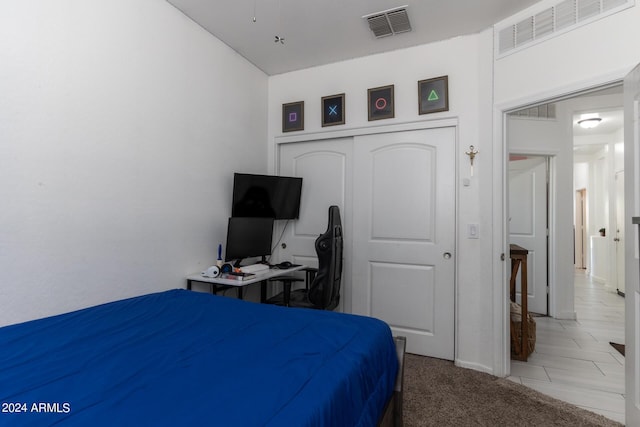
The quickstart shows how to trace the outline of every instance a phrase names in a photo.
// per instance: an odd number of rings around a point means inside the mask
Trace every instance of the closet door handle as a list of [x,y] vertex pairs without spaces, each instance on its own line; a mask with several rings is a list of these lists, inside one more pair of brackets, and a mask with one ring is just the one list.
[[452,255],[451,254],[450,252],[444,252],[443,254],[443,258],[448,260],[449,259],[450,259]]

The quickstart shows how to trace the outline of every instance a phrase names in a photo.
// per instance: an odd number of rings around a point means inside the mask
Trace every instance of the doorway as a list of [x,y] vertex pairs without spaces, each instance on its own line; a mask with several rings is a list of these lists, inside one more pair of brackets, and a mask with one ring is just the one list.
[[[616,214],[622,201],[617,201],[615,195],[621,191],[616,186],[615,174],[624,172],[622,85],[618,83],[585,91],[560,98],[543,101],[535,106],[522,107],[507,113],[506,140],[508,153],[526,153],[550,156],[554,166],[549,183],[549,202],[553,209],[549,218],[549,250],[548,254],[549,316],[561,319],[575,319],[574,282],[575,268],[586,268],[589,274],[612,290],[619,286],[617,279],[623,277],[617,270],[618,257],[623,259],[623,254],[617,255],[613,238],[618,238]],[[586,117],[596,117],[600,119],[596,128],[584,128],[577,123]],[[507,230],[511,227],[512,215],[508,214]],[[600,236],[601,229],[606,236]],[[511,198],[513,192],[507,192]],[[598,265],[593,264],[597,258]]]
[[[605,278],[606,284],[597,284],[612,298],[617,298],[616,287],[621,276],[618,272],[617,262],[624,262],[623,254],[618,255],[615,239],[624,237],[624,229],[618,230],[617,212],[623,213],[622,201],[616,195],[622,196],[623,182],[614,178],[624,174],[624,137],[622,117],[623,104],[621,84],[616,85],[590,90],[561,98],[543,101],[547,111],[552,104],[553,117],[538,118],[528,117],[524,120],[519,112],[533,107],[523,107],[507,115],[506,138],[507,149],[509,153],[528,152],[552,154],[552,158],[556,165],[550,181],[550,199],[555,207],[550,216],[549,271],[550,296],[549,317],[571,321],[576,319],[576,306],[581,307],[590,302],[584,300],[583,289],[576,290],[576,268],[584,268],[582,277],[591,280],[595,244],[602,244],[599,259],[604,258],[611,271]],[[558,361],[569,360],[572,349],[559,346],[550,351],[552,343],[543,341],[538,351],[543,358],[551,354]],[[600,125],[612,126],[595,131],[579,127],[577,123],[584,114],[599,114]],[[513,140],[515,125],[525,129],[520,140]],[[591,324],[603,326],[604,318],[582,318]],[[624,336],[624,324],[617,335],[612,331],[607,332],[609,336]],[[595,351],[608,353],[606,344]],[[538,345],[545,334],[538,334]],[[599,233],[602,228],[604,236]]]

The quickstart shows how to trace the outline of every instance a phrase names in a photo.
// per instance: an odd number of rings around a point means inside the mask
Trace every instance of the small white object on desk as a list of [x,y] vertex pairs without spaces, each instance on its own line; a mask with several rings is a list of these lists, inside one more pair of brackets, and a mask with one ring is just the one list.
[[217,266],[211,266],[206,270],[202,272],[202,276],[213,278],[218,277],[220,274],[220,268]]

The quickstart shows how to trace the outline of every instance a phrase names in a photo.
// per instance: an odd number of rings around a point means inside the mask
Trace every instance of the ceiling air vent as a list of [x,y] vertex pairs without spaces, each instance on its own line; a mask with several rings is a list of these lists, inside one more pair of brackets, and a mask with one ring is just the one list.
[[378,38],[389,36],[400,33],[411,31],[411,27],[406,9],[407,5],[403,6],[363,16],[367,21],[371,30],[377,39]]

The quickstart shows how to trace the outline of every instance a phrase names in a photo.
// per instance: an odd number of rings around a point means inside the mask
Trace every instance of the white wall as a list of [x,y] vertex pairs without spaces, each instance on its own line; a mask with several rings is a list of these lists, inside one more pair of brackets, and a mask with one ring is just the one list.
[[608,167],[607,157],[604,149],[594,155],[594,159],[590,163],[589,171],[590,181],[589,189],[591,190],[589,198],[589,215],[590,219],[589,226],[587,231],[589,235],[599,235],[599,230],[604,227],[607,232],[610,232],[609,221],[609,184],[611,181],[610,173]]
[[[494,368],[492,286],[494,280],[490,266],[494,252],[492,244],[492,205],[491,178],[492,174],[491,139],[491,91],[492,31],[486,31],[481,34],[453,39],[446,41],[274,76],[269,79],[269,150],[271,167],[275,169],[276,137],[281,135],[281,112],[283,103],[305,101],[305,130],[298,134],[329,133],[340,130],[412,122],[454,117],[458,119],[457,178],[459,182],[457,205],[457,291],[456,360],[458,364],[492,372]],[[420,116],[417,110],[418,104],[417,81],[443,75],[449,76],[450,110],[446,112]],[[395,118],[371,122],[367,121],[367,89],[390,84],[395,84]],[[322,129],[321,124],[321,97],[345,92],[346,96],[346,125]],[[464,153],[473,144],[479,152],[474,162],[474,176],[469,187],[462,186],[462,179],[470,176],[469,158]],[[476,240],[466,239],[467,223],[479,224],[480,238]],[[294,135],[288,132],[287,139]]]
[[[636,6],[534,45],[495,61],[494,95],[496,105],[517,104],[582,89],[586,87],[620,79],[636,64],[640,61],[640,53],[622,40],[636,40],[640,34],[640,8]],[[533,6],[530,10],[536,10],[556,4],[557,0],[544,0]],[[526,10],[506,20],[510,22],[521,16],[530,16]]]
[[574,190],[576,191],[582,189],[586,189],[588,186],[588,162],[584,161],[574,163]]
[[231,200],[232,171],[266,172],[266,131],[267,79],[265,75],[166,2],[154,0],[58,1],[1,2],[0,7],[0,188],[0,302],[0,326],[130,296],[185,286],[184,276],[214,263],[216,244],[224,241]]

